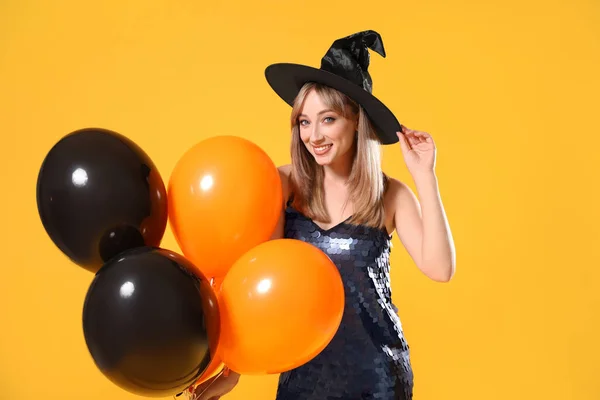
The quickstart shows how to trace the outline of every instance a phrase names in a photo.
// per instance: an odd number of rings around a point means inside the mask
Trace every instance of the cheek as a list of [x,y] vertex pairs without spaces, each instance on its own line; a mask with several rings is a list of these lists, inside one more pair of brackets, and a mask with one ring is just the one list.
[[301,127],[300,132],[300,139],[303,143],[307,144],[310,140],[310,132],[306,129],[302,129]]
[[354,131],[345,129],[343,130],[338,130],[332,135],[332,139],[334,140],[344,149],[352,147],[355,138],[354,137]]

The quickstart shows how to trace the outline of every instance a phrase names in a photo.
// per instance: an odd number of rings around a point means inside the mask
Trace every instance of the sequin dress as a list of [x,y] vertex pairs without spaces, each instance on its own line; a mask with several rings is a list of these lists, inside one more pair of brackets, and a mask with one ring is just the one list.
[[345,308],[340,327],[329,345],[318,355],[307,363],[280,375],[276,400],[353,400],[366,399],[389,400],[411,400],[413,391],[413,376],[409,355],[409,348],[404,336],[401,323],[391,299],[389,272],[389,259],[391,248],[391,238],[385,230],[359,225],[351,225],[345,221],[325,231],[308,218],[290,206],[289,201],[285,217],[285,237],[309,242],[324,251],[339,268],[345,289]]

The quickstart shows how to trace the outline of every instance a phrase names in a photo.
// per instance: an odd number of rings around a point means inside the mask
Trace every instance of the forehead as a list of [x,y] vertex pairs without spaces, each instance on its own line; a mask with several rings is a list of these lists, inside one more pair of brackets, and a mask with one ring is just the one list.
[[314,90],[311,90],[307,95],[300,110],[301,114],[309,115],[313,115],[317,114],[322,111],[330,107],[324,102],[322,97]]

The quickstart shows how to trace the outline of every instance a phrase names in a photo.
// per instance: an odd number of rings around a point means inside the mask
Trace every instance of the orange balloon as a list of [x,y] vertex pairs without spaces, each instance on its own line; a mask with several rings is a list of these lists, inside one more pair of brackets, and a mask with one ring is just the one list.
[[225,364],[234,371],[244,374],[274,374],[289,370],[303,364],[318,355],[330,342],[339,328],[344,308],[344,289],[340,274],[336,266],[324,252],[309,243],[293,239],[278,239],[261,244],[244,254],[234,265],[224,279],[219,296],[219,305],[221,312],[221,332],[219,352]]
[[231,136],[216,136],[200,142],[187,151],[176,165],[170,179],[168,193],[169,217],[173,233],[184,255],[208,278],[222,279],[236,260],[249,249],[271,238],[280,216],[283,198],[281,182],[276,166],[265,152],[255,144],[243,138]]

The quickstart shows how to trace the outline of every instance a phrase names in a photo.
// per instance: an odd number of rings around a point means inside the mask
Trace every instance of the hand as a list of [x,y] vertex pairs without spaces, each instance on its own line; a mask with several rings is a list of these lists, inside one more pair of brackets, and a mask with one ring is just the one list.
[[194,390],[194,395],[193,399],[198,400],[217,400],[222,396],[232,391],[239,381],[240,375],[230,370],[227,374],[219,374],[197,386]]
[[427,133],[409,129],[402,125],[402,131],[397,133],[405,162],[410,173],[414,176],[424,172],[429,173],[433,172],[435,168],[436,150],[435,144],[431,136]]

